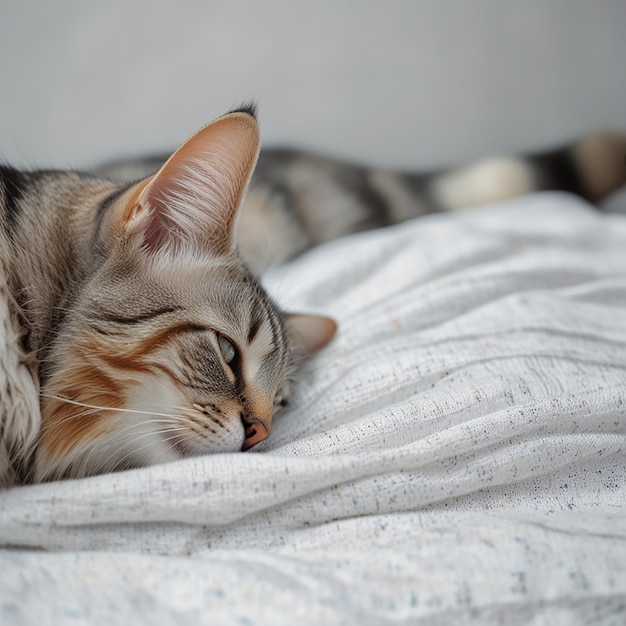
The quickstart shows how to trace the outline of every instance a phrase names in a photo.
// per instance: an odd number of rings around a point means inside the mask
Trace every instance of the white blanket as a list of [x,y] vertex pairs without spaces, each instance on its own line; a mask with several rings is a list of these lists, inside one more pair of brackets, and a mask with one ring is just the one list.
[[212,456],[88,479],[10,489],[0,497],[0,621],[4,624],[94,623],[105,624],[467,624],[624,624],[626,618],[626,216],[602,215],[575,198],[562,194],[542,194],[466,213],[433,216],[386,230],[360,235],[321,248],[267,276],[267,285],[283,306],[335,315],[341,327],[336,340],[305,367],[289,410],[277,419],[270,440],[254,453]]

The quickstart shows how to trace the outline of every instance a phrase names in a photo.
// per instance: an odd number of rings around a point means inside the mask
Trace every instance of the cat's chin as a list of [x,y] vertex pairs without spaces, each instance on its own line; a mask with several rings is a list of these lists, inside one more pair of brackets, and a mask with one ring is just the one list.
[[194,441],[181,437],[176,440],[169,440],[167,444],[175,455],[177,455],[178,459],[222,453],[237,453],[242,451],[244,436],[242,431],[241,435],[230,440],[210,441]]
[[[147,377],[126,397],[126,408],[100,414],[90,411],[93,424],[71,440],[62,428],[67,420],[60,422],[58,432],[49,426],[36,451],[33,476],[35,482],[82,477],[172,462],[191,457],[220,453],[241,453],[245,438],[244,426],[238,413],[220,413],[220,419],[212,420],[206,409],[196,405],[171,413],[163,412],[163,408],[189,404],[168,380]],[[66,402],[62,405],[83,410],[83,406]]]
[[[133,430],[136,436],[139,431],[151,444],[145,446],[137,445],[134,456],[143,465],[150,465],[172,460],[218,453],[241,452],[245,437],[244,426],[235,406],[230,410],[222,409],[217,416],[205,407],[193,403],[182,394],[168,378],[148,376],[143,379],[127,397],[127,408],[133,412],[129,414],[138,424]],[[186,407],[175,410],[170,407]]]
[[120,445],[120,441],[114,437],[110,442],[103,438],[89,446],[80,446],[71,453],[59,458],[48,457],[41,454],[36,456],[34,478],[35,482],[41,482],[61,479],[82,478],[94,475],[174,462],[188,458],[220,453],[239,453],[243,447],[244,434],[242,428],[239,434],[235,428],[231,436],[222,438],[218,441],[195,440],[190,438],[181,437],[174,440],[170,437],[162,436],[156,432],[143,434],[143,445],[137,446],[137,442],[126,442],[131,445]]

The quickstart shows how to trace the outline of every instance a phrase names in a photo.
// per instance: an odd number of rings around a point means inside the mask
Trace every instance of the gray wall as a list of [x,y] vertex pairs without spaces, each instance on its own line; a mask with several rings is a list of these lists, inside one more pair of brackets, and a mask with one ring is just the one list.
[[258,100],[265,144],[287,143],[385,165],[426,166],[463,161],[476,155],[548,145],[592,129],[626,126],[626,4],[625,0],[385,0],[381,2],[325,0],[304,3],[293,0],[141,1],[119,0],[87,2],[63,0],[1,1],[0,6],[0,158],[22,166],[87,166],[121,156],[172,147],[202,125],[244,99]]

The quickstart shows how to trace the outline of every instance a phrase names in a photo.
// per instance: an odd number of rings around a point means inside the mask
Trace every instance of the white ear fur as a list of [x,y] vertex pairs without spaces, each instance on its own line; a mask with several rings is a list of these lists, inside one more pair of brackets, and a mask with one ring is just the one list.
[[296,353],[300,355],[305,356],[313,353],[325,346],[332,338],[336,332],[337,328],[337,324],[333,319],[322,316],[288,313],[283,316],[284,324],[290,341]]
[[143,237],[142,246],[150,252],[164,248],[175,251],[181,246],[199,246],[217,254],[226,254],[234,250],[236,216],[258,156],[260,139],[257,123],[250,113],[236,112],[225,115],[201,129],[175,152],[155,176],[147,180],[136,201],[124,217],[127,229],[138,233]]

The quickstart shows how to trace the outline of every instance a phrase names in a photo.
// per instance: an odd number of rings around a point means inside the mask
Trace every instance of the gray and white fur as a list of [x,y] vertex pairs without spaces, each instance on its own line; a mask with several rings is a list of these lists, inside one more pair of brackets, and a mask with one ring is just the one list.
[[329,342],[337,326],[327,317],[283,313],[251,274],[237,252],[235,228],[242,201],[259,152],[259,135],[253,109],[247,108],[223,116],[196,133],[171,156],[157,174],[131,184],[114,183],[90,175],[59,171],[24,172],[0,166],[0,487],[20,482],[70,478],[170,461],[191,455],[248,450],[270,433],[274,411],[286,402],[294,362]]

